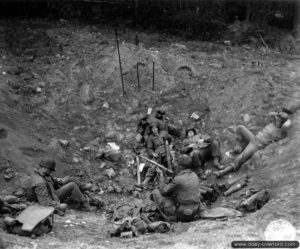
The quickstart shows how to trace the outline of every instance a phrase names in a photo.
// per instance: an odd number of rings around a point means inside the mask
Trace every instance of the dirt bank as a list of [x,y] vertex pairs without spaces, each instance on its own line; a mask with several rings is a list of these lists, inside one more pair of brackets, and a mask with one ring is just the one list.
[[[299,60],[291,56],[285,56],[274,50],[267,53],[264,47],[238,47],[202,42],[184,42],[171,37],[160,43],[159,35],[142,33],[140,46],[133,45],[135,33],[129,30],[119,33],[126,94],[122,95],[116,48],[112,29],[95,26],[77,25],[64,21],[50,23],[43,21],[28,21],[1,22],[0,47],[1,51],[0,66],[0,124],[8,132],[0,138],[1,168],[12,167],[17,173],[12,180],[6,181],[1,177],[2,193],[10,193],[32,170],[35,164],[44,156],[52,156],[58,161],[59,174],[82,171],[86,181],[96,181],[104,191],[110,205],[120,199],[125,202],[133,201],[129,194],[108,194],[106,188],[110,183],[127,186],[135,182],[133,172],[129,167],[125,183],[119,180],[127,166],[123,165],[113,166],[118,176],[111,180],[104,176],[105,167],[101,168],[92,151],[81,150],[97,139],[97,147],[105,144],[109,132],[122,149],[130,153],[138,117],[150,107],[165,109],[174,124],[194,125],[201,131],[220,136],[223,152],[233,145],[233,138],[226,128],[234,124],[245,124],[254,131],[259,130],[267,121],[266,113],[287,104],[299,105]],[[299,129],[300,115],[296,112],[293,116],[294,124],[287,140],[274,144],[258,154],[248,165],[253,180],[249,186],[265,186],[271,189],[272,199],[263,209],[246,217],[227,221],[210,221],[202,220],[188,224],[177,224],[175,232],[165,235],[148,235],[133,239],[120,240],[106,238],[105,214],[70,212],[63,218],[57,218],[53,234],[36,240],[0,233],[6,243],[12,248],[229,248],[231,240],[248,239],[262,239],[264,230],[270,221],[279,218],[285,218],[299,229]],[[151,90],[153,60],[155,64],[155,92]],[[136,66],[139,62],[141,90],[137,88]],[[67,150],[59,144],[59,139],[70,140],[70,146]],[[190,119],[190,115],[197,110],[202,122]],[[67,224],[66,220],[74,220],[72,228]],[[249,114],[250,120],[243,119],[244,114]],[[234,199],[239,196],[239,192],[230,197]]]

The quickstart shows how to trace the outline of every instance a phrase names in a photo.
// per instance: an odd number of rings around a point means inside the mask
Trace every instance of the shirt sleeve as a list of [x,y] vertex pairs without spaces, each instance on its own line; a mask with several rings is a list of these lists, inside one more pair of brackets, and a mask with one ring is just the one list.
[[153,152],[154,154],[153,141],[152,136],[148,138],[147,143],[147,151],[149,156],[152,156]]
[[48,192],[47,186],[45,184],[41,183],[34,187],[34,191],[38,200],[38,203],[45,206],[53,206],[53,207],[59,204],[59,203],[54,201],[51,197]]
[[160,186],[159,186],[161,194],[164,196],[169,196],[173,195],[176,190],[177,190],[180,185],[178,179],[175,177],[171,183],[167,184],[164,183],[164,181],[160,181]]

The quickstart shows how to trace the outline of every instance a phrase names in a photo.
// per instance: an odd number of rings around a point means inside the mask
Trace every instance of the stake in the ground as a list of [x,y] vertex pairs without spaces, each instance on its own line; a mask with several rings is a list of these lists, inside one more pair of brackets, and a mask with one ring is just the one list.
[[138,62],[136,66],[137,70],[137,80],[138,86],[138,90],[140,90],[140,85],[139,72],[139,64]]
[[123,95],[125,94],[124,84],[123,79],[122,67],[120,54],[119,45],[118,38],[117,29],[115,29],[115,33],[117,46],[118,54],[119,62],[120,72],[122,85]]
[[155,63],[153,60],[153,77],[152,88],[153,92],[155,88]]

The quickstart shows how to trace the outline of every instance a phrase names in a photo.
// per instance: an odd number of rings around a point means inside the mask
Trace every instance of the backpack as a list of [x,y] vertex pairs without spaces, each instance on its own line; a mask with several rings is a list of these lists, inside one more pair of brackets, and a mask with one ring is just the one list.
[[6,217],[4,220],[6,227],[7,231],[11,233],[34,238],[44,234],[48,233],[52,230],[54,222],[54,207],[49,207],[34,205],[26,208],[15,218]]

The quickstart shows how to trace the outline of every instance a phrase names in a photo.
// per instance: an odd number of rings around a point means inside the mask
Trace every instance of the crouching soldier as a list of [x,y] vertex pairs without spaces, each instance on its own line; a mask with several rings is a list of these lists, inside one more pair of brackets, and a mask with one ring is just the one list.
[[202,169],[204,165],[208,160],[213,159],[213,165],[219,169],[223,169],[223,166],[220,164],[221,158],[220,144],[219,141],[208,136],[197,135],[195,128],[191,128],[186,131],[186,139],[183,140],[183,144],[182,153],[185,153],[191,156],[192,160],[192,168],[199,174],[202,179],[207,179]]
[[[168,163],[167,161],[168,159],[166,155],[165,146],[165,141],[166,139],[170,139],[169,135],[164,131],[161,132],[156,124],[151,124],[150,129],[151,134],[148,139],[147,144],[147,152],[149,157],[157,162],[162,165],[168,167]],[[156,172],[155,168],[149,167],[148,167],[145,179],[141,184],[142,187],[146,187],[151,180],[156,176]]]
[[199,218],[200,208],[199,180],[196,174],[190,169],[192,164],[191,158],[187,155],[181,155],[178,159],[179,172],[169,184],[165,184],[162,171],[157,169],[159,176],[159,189],[155,189],[152,193],[151,199],[155,202],[156,206],[160,213],[166,221],[170,222],[174,222],[179,221],[187,222],[195,220]]
[[63,212],[67,209],[67,205],[63,203],[66,199],[70,199],[71,201],[75,203],[81,208],[87,210],[89,206],[87,202],[76,183],[70,182],[57,189],[59,184],[59,180],[52,177],[51,173],[55,171],[56,164],[54,160],[50,159],[43,159],[39,164],[39,166],[35,169],[31,177],[31,187],[34,198],[40,205],[46,206],[50,206],[54,207],[58,211]]

